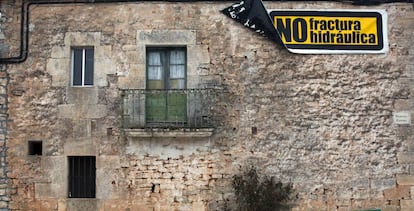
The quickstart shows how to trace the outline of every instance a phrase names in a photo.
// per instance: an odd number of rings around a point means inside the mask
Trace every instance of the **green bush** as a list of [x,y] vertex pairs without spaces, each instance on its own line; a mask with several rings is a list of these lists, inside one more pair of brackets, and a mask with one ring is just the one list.
[[259,176],[255,167],[251,166],[252,167],[246,168],[241,174],[233,176],[233,187],[235,191],[236,201],[238,210],[243,211],[279,211],[288,210],[290,206],[286,206],[293,191],[291,184],[283,184],[279,181],[276,182],[272,177],[265,176],[261,177]]

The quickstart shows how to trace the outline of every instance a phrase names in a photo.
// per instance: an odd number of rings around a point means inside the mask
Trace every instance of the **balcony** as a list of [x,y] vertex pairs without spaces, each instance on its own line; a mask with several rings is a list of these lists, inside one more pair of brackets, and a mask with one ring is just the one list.
[[122,126],[124,131],[127,136],[138,137],[206,137],[211,136],[215,127],[215,109],[216,97],[214,89],[190,89],[168,90],[159,90],[131,89],[129,90],[122,90]]

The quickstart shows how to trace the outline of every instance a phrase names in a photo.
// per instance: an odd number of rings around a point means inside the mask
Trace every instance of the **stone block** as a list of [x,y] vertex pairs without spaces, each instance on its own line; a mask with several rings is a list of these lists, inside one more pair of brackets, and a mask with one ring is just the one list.
[[373,189],[379,190],[390,189],[395,187],[397,183],[396,182],[396,178],[385,178],[383,179],[371,179],[370,182],[370,187]]
[[110,45],[106,45],[102,46],[95,46],[94,54],[94,58],[98,61],[100,59],[111,59],[112,57],[112,46]]
[[338,211],[349,211],[350,210],[349,207],[348,207],[340,206],[342,207],[338,207],[337,210]]
[[[414,152],[414,141],[413,136],[412,138],[411,136],[407,138],[408,151],[411,152]],[[408,162],[405,164],[414,164],[413,162],[408,163]],[[407,152],[403,152],[401,153],[405,153]],[[398,154],[397,157],[398,159]],[[409,152],[408,154],[410,154]],[[411,153],[413,154],[414,154],[414,153]],[[412,159],[411,157],[410,159]]]
[[407,67],[406,72],[407,70],[410,74],[410,78],[414,78],[414,64],[409,64],[405,67]]
[[399,111],[410,111],[408,110],[412,109],[412,105],[413,105],[411,101],[412,100],[400,99],[398,100],[396,100],[394,108],[394,110]]
[[58,117],[63,118],[75,119],[80,118],[87,118],[92,119],[97,118],[101,118],[107,115],[107,109],[106,105],[101,105],[97,104],[95,105],[83,104],[79,105],[71,104],[65,104],[63,105],[58,105]]
[[81,138],[86,137],[90,137],[91,135],[91,121],[88,119],[81,119],[79,120],[75,120],[74,122],[73,133],[73,137]]
[[115,200],[108,199],[103,202],[103,209],[104,211],[119,210],[130,210],[132,211],[132,209],[128,209],[129,205],[128,206],[128,202],[119,199]]
[[111,168],[105,168],[101,167],[100,169],[98,166],[96,171],[97,177],[97,181],[96,179],[97,187],[97,198],[115,199],[119,199],[120,197],[119,191],[123,192],[119,189],[119,185],[123,182],[118,180],[119,178],[118,172],[115,171]]
[[48,211],[49,210],[56,210],[58,207],[58,200],[52,199],[46,199],[41,200],[39,204],[40,210]]
[[191,89],[192,88],[200,88],[200,76],[194,75],[188,75],[187,78],[187,87]]
[[371,193],[369,189],[357,189],[359,190],[354,190],[354,191],[352,195],[353,198],[358,200],[359,199],[369,199],[371,195]]
[[64,147],[64,151],[66,155],[71,156],[87,156],[96,155],[97,149],[96,144],[91,141],[91,140],[87,138],[85,139],[79,139],[75,141],[69,141],[65,142]]
[[119,167],[120,165],[120,157],[118,156],[107,156],[103,155],[98,157],[97,158],[96,168],[102,168],[115,169]]
[[58,105],[58,117],[61,118],[71,118],[75,117],[76,106],[73,104],[65,104],[61,105]]
[[414,209],[414,200],[402,200],[400,201],[401,211],[413,211]]
[[397,184],[400,185],[414,185],[414,175],[397,175]]
[[0,201],[0,209],[4,209],[8,207],[8,203],[4,201]]
[[10,45],[7,44],[3,42],[1,42],[0,45],[0,55],[3,55],[8,54],[10,46]]
[[1,188],[3,189],[0,189],[0,196],[6,195],[6,191],[7,192],[5,188]]
[[69,211],[76,210],[92,210],[98,210],[98,203],[97,199],[76,199],[70,198],[68,199],[67,200],[67,210],[71,210]]
[[96,197],[99,198],[103,198],[107,200],[109,199],[111,200],[120,198],[120,196],[118,193],[119,189],[117,185],[115,185],[119,182],[117,179],[117,173],[108,168],[97,168],[96,173],[96,188],[97,186]]
[[146,64],[146,46],[144,45],[139,45],[136,47],[136,51],[138,54],[138,60],[134,62],[137,63],[142,64]]
[[400,209],[400,207],[399,206],[387,205],[383,205],[385,206],[381,207],[381,211],[399,211]]
[[67,90],[67,102],[68,104],[87,105],[93,105],[98,103],[98,96],[99,90],[95,87],[69,87]]
[[108,111],[106,105],[102,105],[98,104],[96,105],[90,106],[92,105],[83,105],[81,108],[80,116],[84,118],[96,119],[105,117],[106,115],[107,117]]
[[[172,206],[168,205],[164,205],[166,206],[159,206],[159,211],[172,211],[173,210]],[[157,211],[157,209],[153,210],[156,211]]]
[[51,198],[53,194],[51,189],[51,183],[35,183],[35,198],[38,199]]
[[49,59],[47,62],[46,69],[48,73],[52,76],[52,86],[58,86],[56,87],[63,86],[68,86],[70,81],[70,71],[69,60],[67,59]]
[[397,154],[398,163],[401,164],[414,164],[414,152],[401,152]]
[[362,178],[360,179],[356,179],[350,182],[350,186],[356,188],[361,188],[366,189],[368,188],[370,184],[370,180],[368,179]]
[[57,211],[66,211],[67,209],[66,204],[66,200],[64,199],[60,199],[59,198],[58,203]]
[[137,50],[137,46],[135,45],[123,45],[122,48],[123,51],[136,51]]
[[68,47],[62,46],[54,46],[52,47],[51,58],[68,59],[66,60],[70,59],[70,49],[66,48]]
[[151,45],[149,44],[156,45],[188,45],[195,44],[196,42],[196,31],[194,30],[137,30],[137,44],[140,45]]
[[187,63],[192,64],[197,64],[195,65],[202,64],[210,64],[210,57],[207,45],[191,45],[187,46]]
[[129,63],[137,63],[137,62],[142,60],[138,58],[140,57],[138,56],[140,56],[138,52],[136,51],[128,51],[126,52],[125,52],[127,59]]
[[[96,58],[95,63],[94,69],[95,71],[95,78],[102,75],[113,74],[117,73],[116,72],[116,66],[113,60],[108,58]],[[95,80],[96,84],[99,84],[98,81]]]
[[67,32],[65,35],[64,42],[66,46],[98,46],[100,45],[101,33],[99,32]]
[[[50,192],[49,194],[52,194],[51,198],[62,198],[66,197],[67,172],[67,157],[65,156],[48,156],[43,159],[41,165],[42,165],[42,169],[47,169],[47,173],[45,176],[46,180],[50,182],[46,183],[39,183],[40,188],[41,187],[48,188]],[[44,187],[47,185],[45,184],[50,184],[49,187]],[[37,189],[34,190],[37,191]],[[36,182],[35,185],[37,184]]]
[[11,201],[9,204],[9,209],[14,210],[18,210],[19,208],[19,203]]
[[384,197],[386,200],[399,199],[409,199],[410,197],[410,186],[400,185],[394,188],[387,189],[383,191]]
[[206,211],[206,207],[204,203],[202,202],[193,202],[192,205],[192,211]]
[[129,70],[128,74],[124,77],[120,77],[118,78],[119,86],[121,89],[145,89],[146,83],[146,79],[145,75],[146,75],[145,69],[145,65],[143,64],[131,64]]
[[155,208],[153,206],[149,205],[132,205],[130,210],[134,210],[145,211],[154,211]]

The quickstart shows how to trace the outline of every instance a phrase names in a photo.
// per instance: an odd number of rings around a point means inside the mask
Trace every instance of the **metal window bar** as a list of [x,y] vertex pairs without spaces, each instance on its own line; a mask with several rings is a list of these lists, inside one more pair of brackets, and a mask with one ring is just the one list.
[[68,198],[95,198],[96,186],[96,158],[93,156],[70,156],[69,159],[69,187]]
[[[122,118],[123,128],[187,128],[191,129],[200,128],[211,128],[215,127],[215,116],[216,92],[212,89],[185,89],[163,90],[130,89],[128,90],[122,90]],[[156,96],[155,101],[153,96]]]

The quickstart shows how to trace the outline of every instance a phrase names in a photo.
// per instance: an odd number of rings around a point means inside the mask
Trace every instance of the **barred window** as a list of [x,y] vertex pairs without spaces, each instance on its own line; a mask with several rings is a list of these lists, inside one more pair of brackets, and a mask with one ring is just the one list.
[[93,156],[68,156],[69,170],[69,187],[68,198],[95,198],[96,184],[96,158]]

